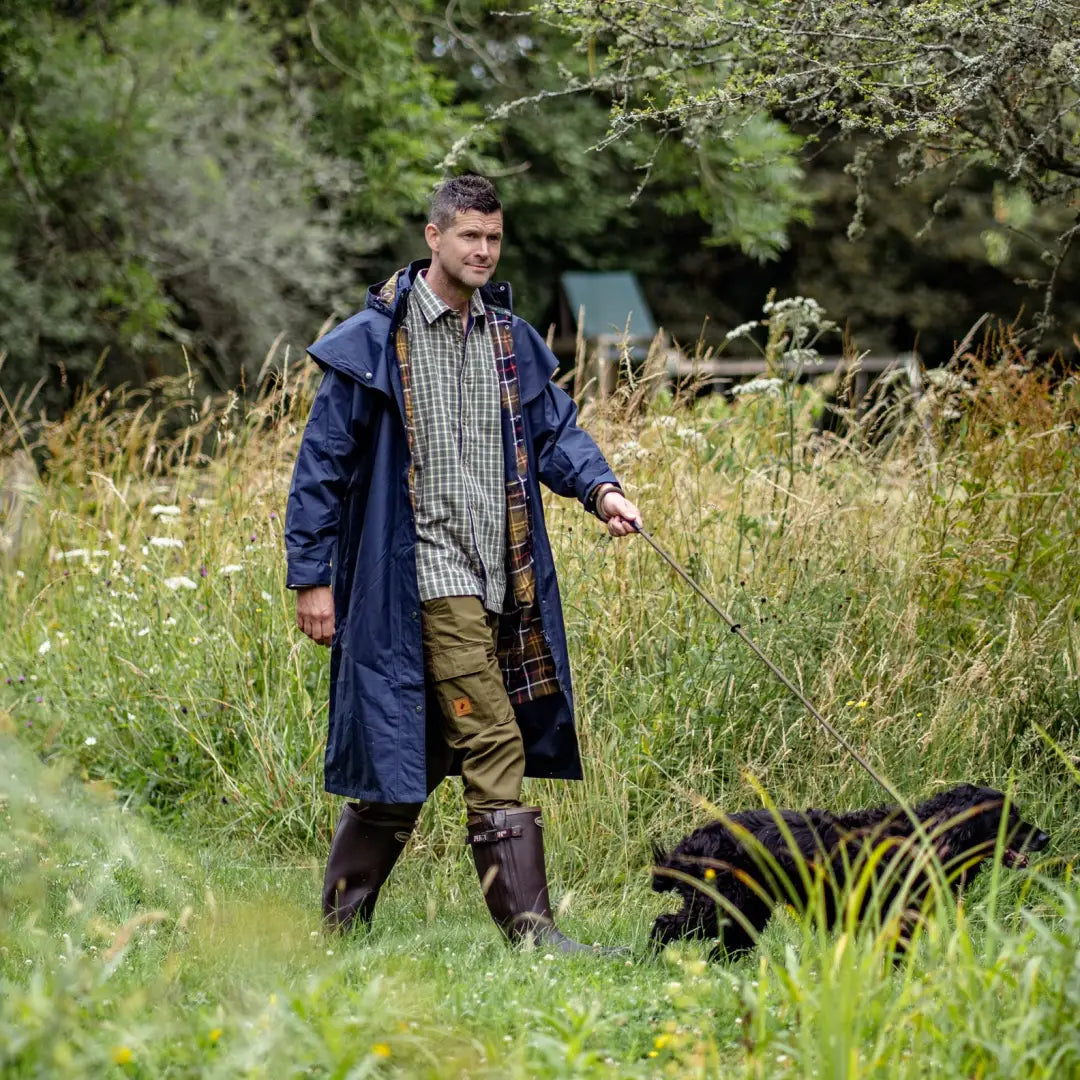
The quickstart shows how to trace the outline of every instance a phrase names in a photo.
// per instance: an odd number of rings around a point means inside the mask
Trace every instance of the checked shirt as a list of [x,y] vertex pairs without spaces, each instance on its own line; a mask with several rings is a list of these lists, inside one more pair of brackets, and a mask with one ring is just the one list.
[[405,321],[409,339],[409,380],[412,397],[414,492],[417,531],[417,574],[421,601],[456,595],[478,595],[488,610],[501,613],[506,586],[507,516],[499,380],[484,304],[478,293],[473,293],[467,332],[458,313],[439,298],[419,274],[415,282]]

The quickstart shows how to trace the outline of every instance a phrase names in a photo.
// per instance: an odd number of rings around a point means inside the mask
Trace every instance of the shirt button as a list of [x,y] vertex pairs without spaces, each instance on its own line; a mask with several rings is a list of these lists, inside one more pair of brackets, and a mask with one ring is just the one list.
[[419,714],[422,710],[422,705],[416,705],[415,707],[415,711]]
[[411,618],[414,620],[418,618],[418,612],[414,610],[414,611],[411,612]]
[[373,373],[369,371],[368,371],[364,373],[364,377],[369,380],[373,378]]

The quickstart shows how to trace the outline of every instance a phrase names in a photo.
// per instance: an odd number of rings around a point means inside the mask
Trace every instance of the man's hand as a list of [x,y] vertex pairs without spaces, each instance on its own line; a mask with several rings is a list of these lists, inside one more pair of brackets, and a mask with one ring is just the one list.
[[641,514],[637,507],[618,490],[611,488],[601,494],[597,502],[597,508],[599,515],[606,523],[610,534],[617,537],[629,535],[637,531],[636,527],[642,525]]
[[333,597],[331,588],[327,586],[315,586],[296,590],[297,624],[301,631],[319,645],[330,646],[335,626]]

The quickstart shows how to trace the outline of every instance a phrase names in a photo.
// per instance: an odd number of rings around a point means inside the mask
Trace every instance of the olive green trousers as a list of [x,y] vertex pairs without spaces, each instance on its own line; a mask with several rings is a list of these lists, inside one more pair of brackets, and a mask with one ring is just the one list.
[[[503,681],[496,655],[498,616],[485,610],[478,596],[450,596],[421,603],[421,625],[426,679],[439,707],[439,716],[428,716],[429,725],[436,724],[439,730],[428,733],[428,793],[443,780],[455,755],[460,755],[465,804],[470,816],[519,807],[525,763],[523,740]],[[396,804],[357,802],[350,805],[370,825],[411,829],[420,813],[422,803]]]

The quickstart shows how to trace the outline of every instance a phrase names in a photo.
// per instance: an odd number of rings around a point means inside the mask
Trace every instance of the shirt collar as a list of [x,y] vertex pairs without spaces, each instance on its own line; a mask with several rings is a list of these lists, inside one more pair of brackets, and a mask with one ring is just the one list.
[[[413,290],[421,312],[429,325],[434,323],[439,317],[454,310],[441,299],[427,283],[424,274],[420,273],[415,278]],[[479,290],[475,290],[470,297],[469,312],[474,318],[479,319],[485,314],[485,307],[480,295]]]

